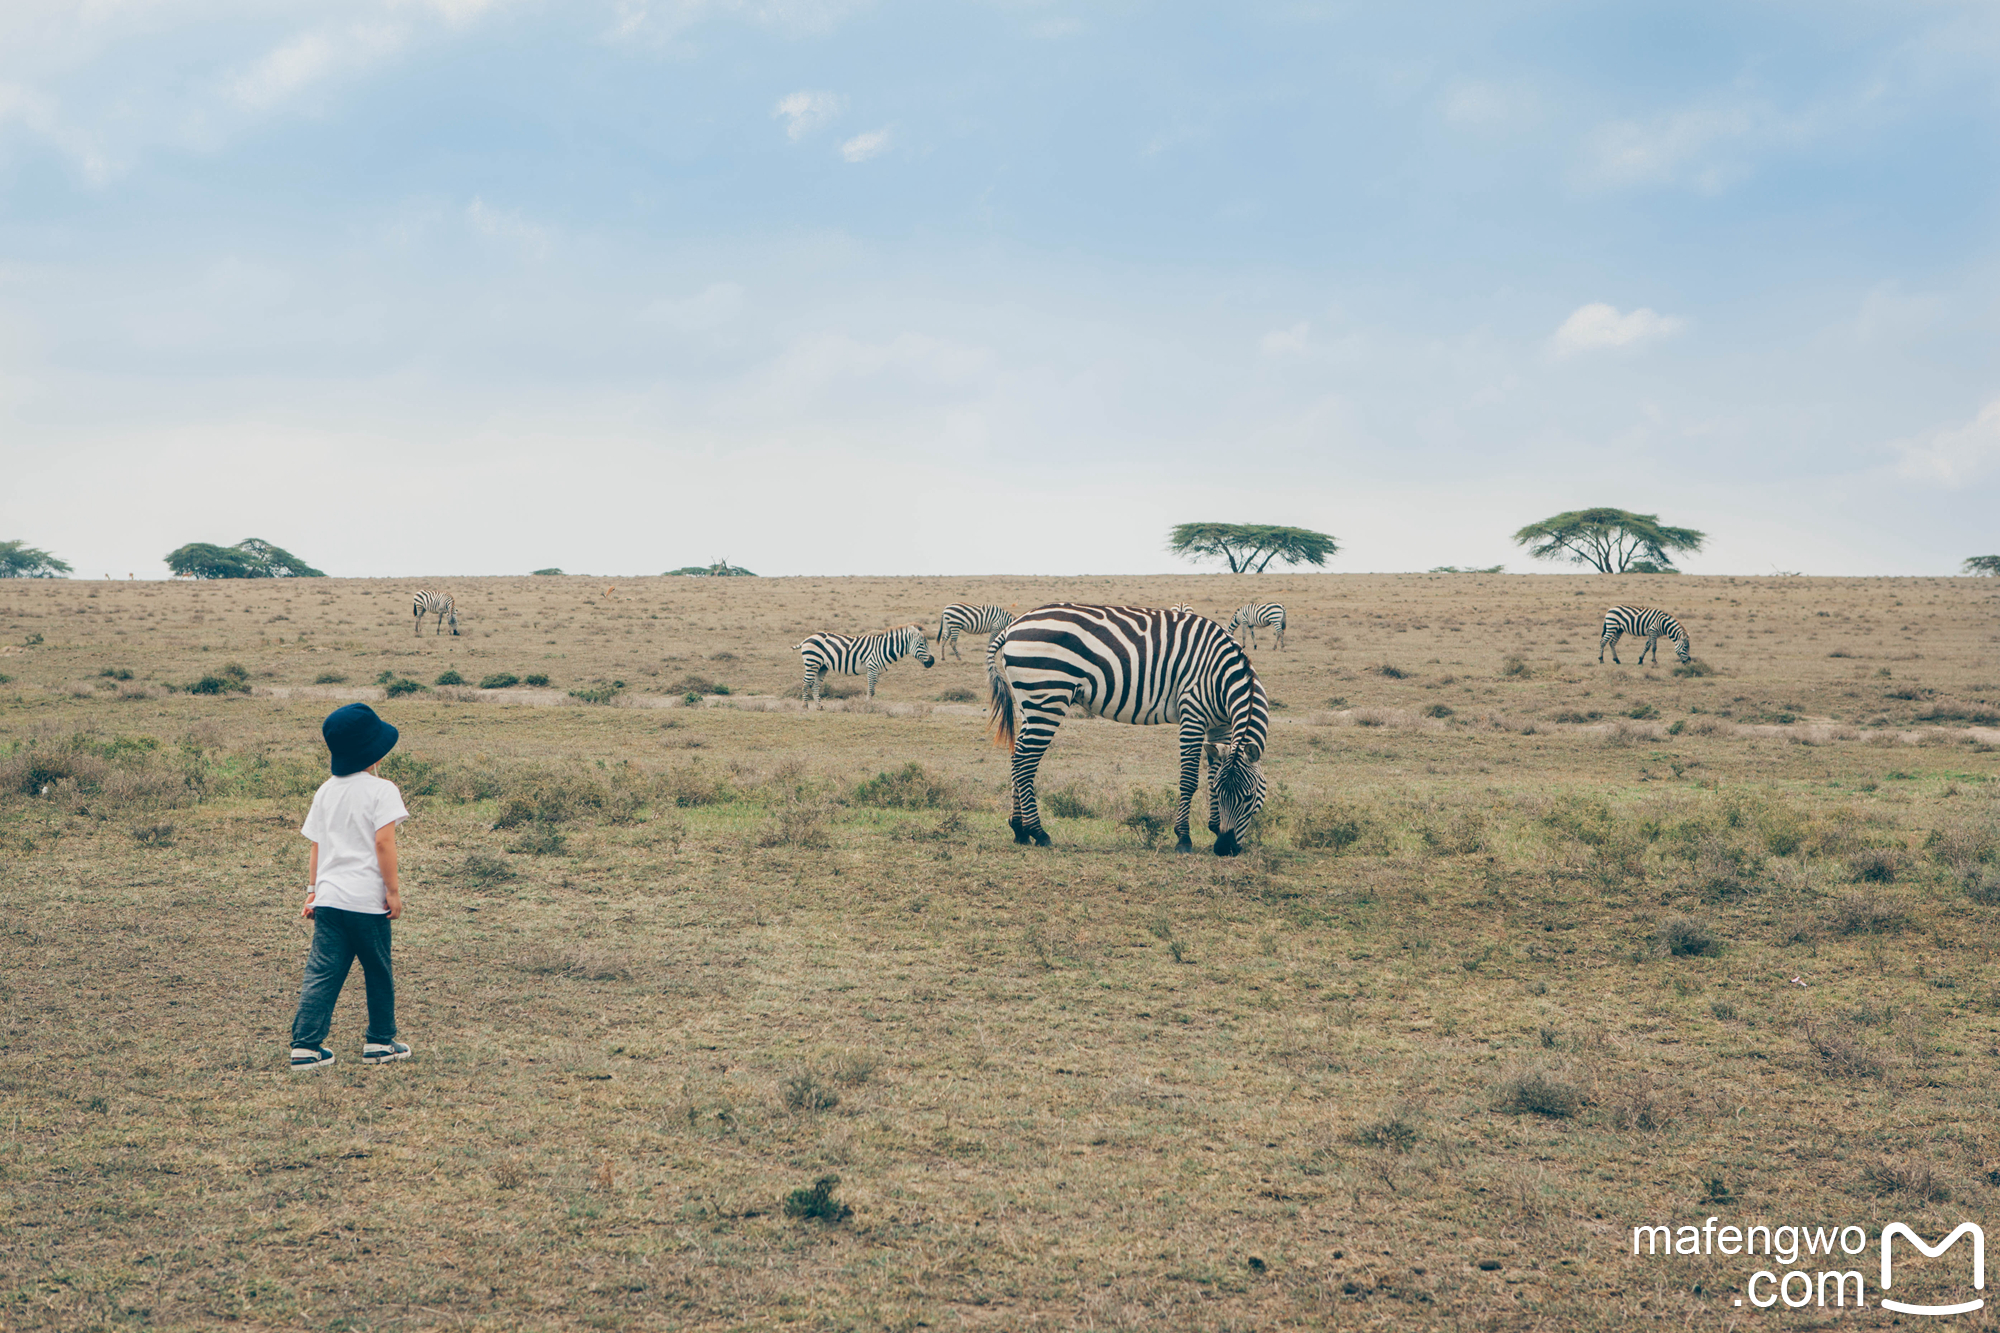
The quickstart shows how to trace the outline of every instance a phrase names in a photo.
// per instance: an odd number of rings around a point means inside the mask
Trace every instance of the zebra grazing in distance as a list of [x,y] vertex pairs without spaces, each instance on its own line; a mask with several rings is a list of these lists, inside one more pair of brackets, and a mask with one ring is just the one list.
[[1647,641],[1638,658],[1638,664],[1644,664],[1647,649],[1651,649],[1657,667],[1659,638],[1666,637],[1673,641],[1679,661],[1684,665],[1690,661],[1690,642],[1688,634],[1677,620],[1665,611],[1654,608],[1613,606],[1605,613],[1600,648],[1600,664],[1606,647],[1610,647],[1614,664],[1623,664],[1618,657],[1616,645],[1622,635],[1643,636]]
[[422,623],[427,615],[435,615],[437,619],[436,634],[441,634],[445,624],[449,623],[454,637],[459,635],[456,619],[454,599],[449,596],[426,589],[417,591],[414,600],[415,632],[420,637]]
[[993,635],[1006,629],[1013,621],[1011,614],[1000,606],[954,603],[944,608],[940,617],[937,641],[940,647],[949,646],[955,659],[962,660],[957,641],[960,632],[983,632]]
[[1275,631],[1277,647],[1283,649],[1286,624],[1286,614],[1281,604],[1270,603],[1266,604],[1248,604],[1237,610],[1230,626],[1230,632],[1233,636],[1239,628],[1247,631],[1250,646],[1255,648],[1256,628],[1261,625],[1272,627]]
[[857,637],[824,632],[815,634],[793,647],[803,657],[804,681],[802,696],[809,705],[819,703],[821,680],[826,674],[867,674],[869,699],[873,699],[879,678],[888,665],[907,655],[913,655],[926,670],[935,664],[921,627],[911,624]]
[[1235,855],[1265,796],[1265,779],[1261,766],[1269,723],[1267,698],[1242,648],[1213,619],[1161,609],[1057,603],[1026,613],[1000,636],[991,674],[991,713],[996,741],[1012,753],[1013,814],[1009,821],[1018,844],[1050,845],[1039,816],[1035,788],[1038,765],[1062,720],[1073,711],[1137,725],[1178,724],[1180,745],[1180,785],[1176,814],[1177,852],[1191,852],[1190,811],[1205,752],[1209,768],[1209,829],[1216,834],[1216,855]]

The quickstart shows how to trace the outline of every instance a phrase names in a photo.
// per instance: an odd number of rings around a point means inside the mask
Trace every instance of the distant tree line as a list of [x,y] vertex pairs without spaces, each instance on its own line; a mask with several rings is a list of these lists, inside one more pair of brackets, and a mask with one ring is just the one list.
[[174,575],[202,579],[231,579],[305,577],[325,577],[323,571],[312,567],[283,549],[261,539],[249,538],[232,546],[224,547],[206,543],[189,543],[168,554],[164,560]]

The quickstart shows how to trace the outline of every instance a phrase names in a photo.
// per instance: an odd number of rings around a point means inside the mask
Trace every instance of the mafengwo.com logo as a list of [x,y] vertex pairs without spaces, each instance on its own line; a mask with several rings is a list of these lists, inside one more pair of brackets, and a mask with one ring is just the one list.
[[[1972,1221],[1961,1222],[1934,1244],[1905,1222],[1888,1222],[1873,1238],[1863,1226],[1722,1225],[1720,1216],[1709,1216],[1702,1225],[1639,1225],[1632,1228],[1632,1255],[1640,1259],[1692,1256],[1739,1258],[1748,1272],[1732,1305],[1771,1309],[1879,1307],[1900,1314],[1943,1317],[1975,1312],[1984,1308],[1985,1258],[1983,1229]],[[1945,1279],[1958,1299],[1896,1299],[1896,1265],[1900,1253],[1907,1278],[1910,1261],[1918,1255],[1934,1260],[1944,1257],[1963,1241],[1970,1243],[1957,1253],[1969,1261],[1968,1272]],[[1870,1271],[1880,1278],[1871,1303],[1868,1278]],[[1940,1280],[1935,1273],[1927,1273],[1926,1288]]]

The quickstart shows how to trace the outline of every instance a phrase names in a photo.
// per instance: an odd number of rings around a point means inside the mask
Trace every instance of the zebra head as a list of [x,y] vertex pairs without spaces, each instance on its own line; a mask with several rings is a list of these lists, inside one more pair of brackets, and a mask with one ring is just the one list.
[[918,626],[912,626],[911,631],[914,637],[912,653],[921,666],[928,670],[935,664],[935,660],[929,648],[923,629]]
[[1218,856],[1232,856],[1241,851],[1241,838],[1261,810],[1265,798],[1266,782],[1261,763],[1261,751],[1254,751],[1242,744],[1219,745],[1212,742],[1207,747],[1210,775],[1211,817],[1209,828],[1217,835],[1214,851]]
[[1678,659],[1683,665],[1688,664],[1691,659],[1691,642],[1689,637],[1684,633],[1674,640],[1675,648]]

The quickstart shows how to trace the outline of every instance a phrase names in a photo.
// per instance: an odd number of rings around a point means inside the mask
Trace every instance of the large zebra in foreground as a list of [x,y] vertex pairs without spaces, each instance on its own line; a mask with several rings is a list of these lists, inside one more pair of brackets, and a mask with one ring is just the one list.
[[926,670],[935,664],[921,627],[911,624],[857,637],[824,632],[815,634],[794,646],[804,662],[803,697],[809,705],[819,702],[821,681],[826,674],[867,674],[869,699],[873,699],[879,678],[888,665],[907,655],[914,655]]
[[1679,661],[1684,664],[1690,661],[1690,642],[1688,634],[1677,620],[1665,611],[1654,608],[1613,606],[1605,614],[1600,645],[1600,664],[1607,646],[1611,649],[1613,662],[1622,665],[1617,655],[1617,642],[1622,635],[1629,634],[1647,639],[1638,658],[1638,664],[1644,664],[1646,653],[1649,648],[1657,665],[1659,638],[1666,637],[1673,641]]
[[440,634],[448,620],[454,637],[459,634],[456,620],[454,600],[450,596],[426,589],[417,591],[414,600],[415,632],[420,637],[422,623],[427,615],[436,615],[437,627],[435,633]]
[[[937,641],[939,646],[949,646],[955,659],[963,660],[956,641],[960,632],[974,633],[983,632],[994,635],[1008,627],[1013,621],[1011,614],[1000,606],[956,603],[946,606],[941,613]],[[989,639],[989,658],[992,643]]]
[[1210,783],[1210,827],[1217,855],[1234,855],[1263,802],[1266,783],[1261,765],[1269,723],[1267,698],[1242,648],[1214,621],[1194,614],[1157,609],[1057,603],[1026,613],[1000,636],[991,667],[991,704],[996,740],[1012,752],[1013,812],[1010,822],[1018,843],[1049,844],[1036,804],[1035,782],[1038,765],[1063,718],[1074,712],[1140,725],[1178,723],[1181,763],[1175,827],[1178,852],[1193,851],[1188,825],[1203,753],[1207,754]]
[[1255,646],[1256,630],[1260,625],[1274,628],[1278,648],[1283,649],[1286,624],[1286,615],[1282,604],[1270,603],[1266,604],[1247,604],[1237,610],[1229,628],[1233,637],[1239,629],[1246,631],[1251,648]]

